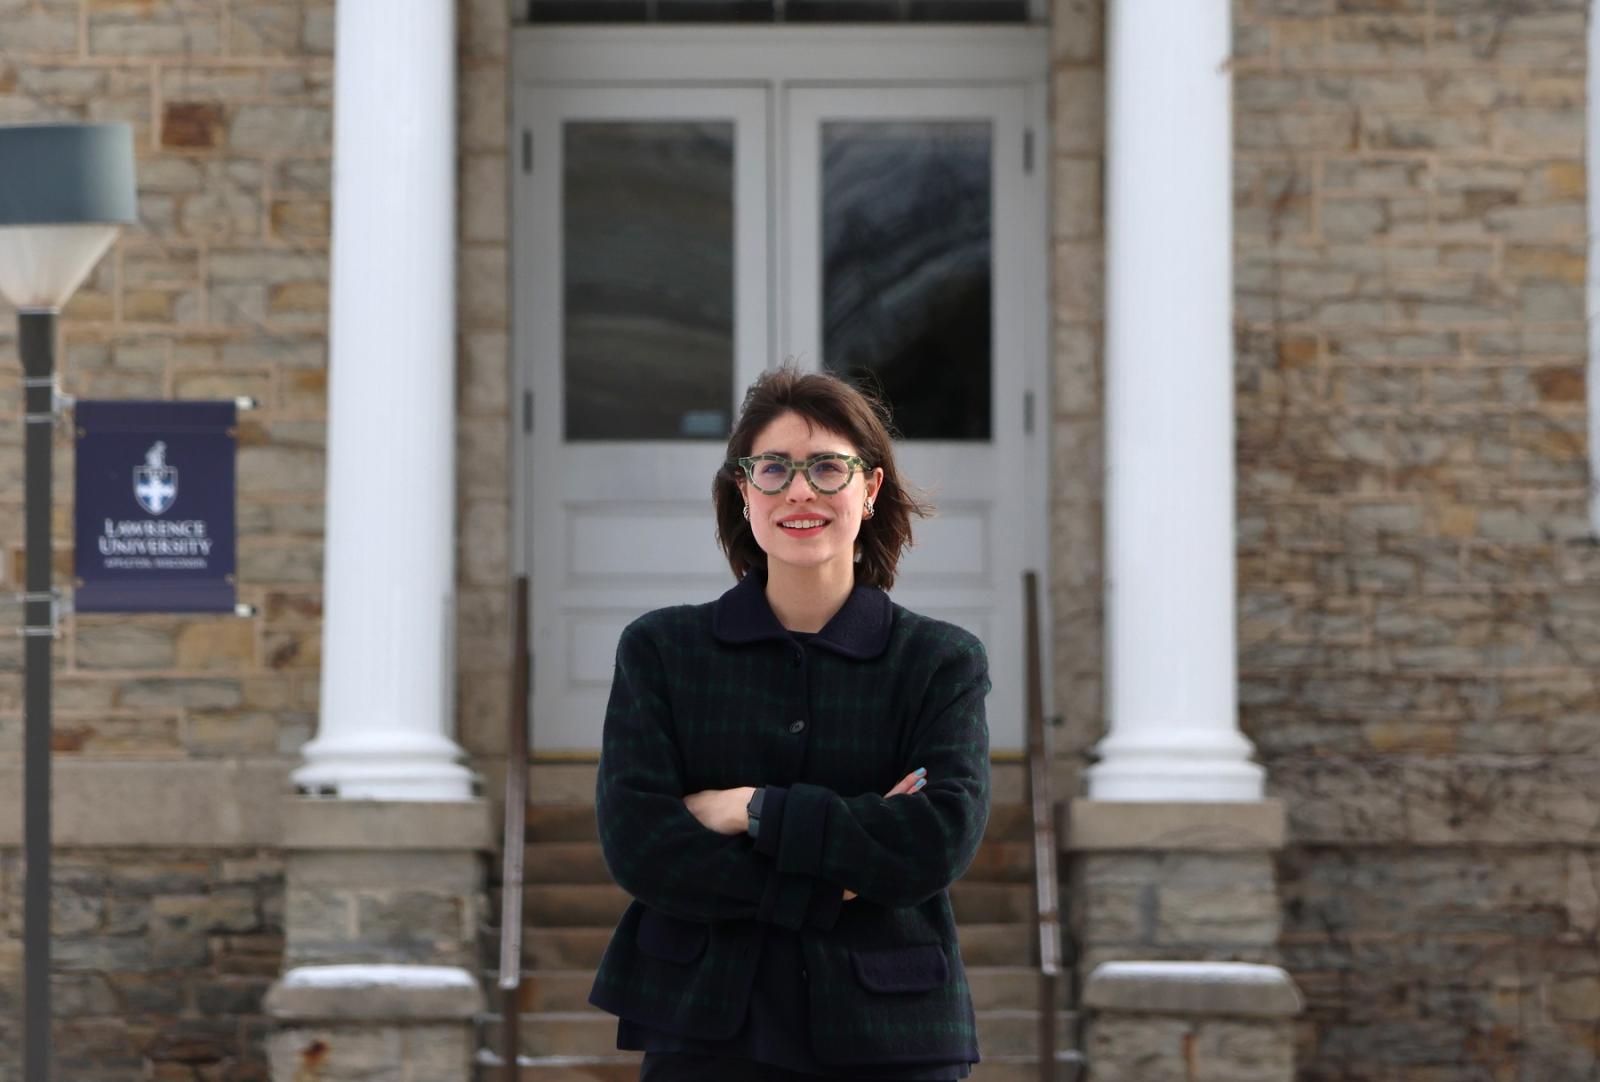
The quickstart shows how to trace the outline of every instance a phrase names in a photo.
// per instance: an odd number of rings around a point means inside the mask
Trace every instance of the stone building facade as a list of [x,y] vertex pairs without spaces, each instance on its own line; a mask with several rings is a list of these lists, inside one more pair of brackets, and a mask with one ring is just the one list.
[[[1295,1051],[1302,1081],[1451,1082],[1488,1078],[1554,1082],[1594,1077],[1600,1000],[1600,841],[1595,780],[1600,763],[1600,562],[1588,521],[1585,361],[1587,4],[1581,0],[1237,0],[1233,5],[1238,614],[1241,720],[1289,817],[1284,849],[1150,858],[1103,881],[1068,878],[1081,903],[1107,906],[1084,942],[1114,941],[1119,955],[1238,957],[1283,964],[1306,996]],[[59,803],[55,925],[57,1032],[66,1077],[87,1082],[268,1078],[263,994],[285,965],[288,911],[319,903],[286,886],[282,779],[317,726],[327,397],[334,9],[332,3],[235,3],[228,0],[0,0],[0,121],[119,120],[132,124],[139,152],[140,218],[64,311],[63,389],[84,398],[254,396],[239,453],[239,595],[260,610],[254,619],[69,616],[57,648],[55,747]],[[1118,0],[1053,0],[1050,21],[1051,603],[1059,796],[1071,796],[1105,715],[1103,506],[1106,6]],[[512,557],[509,30],[523,15],[498,0],[459,3],[456,737],[493,793],[504,773]],[[16,1048],[21,957],[20,648],[0,641],[0,1047]],[[20,385],[0,383],[0,535],[7,583],[21,584]],[[446,926],[478,903],[369,897],[369,945],[410,939],[421,911]],[[57,577],[70,575],[70,508],[58,501]],[[61,435],[57,497],[70,490],[70,440]],[[1144,916],[1150,934],[1103,932]],[[0,351],[10,350],[13,320],[2,314]],[[361,888],[332,903],[361,912]]]

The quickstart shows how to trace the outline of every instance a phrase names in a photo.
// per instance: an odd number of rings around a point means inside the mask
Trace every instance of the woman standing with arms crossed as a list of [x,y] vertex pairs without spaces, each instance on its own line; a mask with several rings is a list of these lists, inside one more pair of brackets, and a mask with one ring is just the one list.
[[776,1082],[793,1079],[953,1080],[966,1077],[979,1058],[975,1022],[947,889],[970,865],[988,820],[987,663],[981,643],[965,630],[900,608],[887,595],[914,516],[927,513],[898,477],[882,408],[840,379],[786,368],[767,373],[750,388],[713,487],[718,535],[738,583],[714,603],[657,610],[634,621],[621,635],[596,786],[602,850],[613,878],[633,897],[605,953],[589,1001],[619,1016],[618,1047],[645,1050],[641,1082]]

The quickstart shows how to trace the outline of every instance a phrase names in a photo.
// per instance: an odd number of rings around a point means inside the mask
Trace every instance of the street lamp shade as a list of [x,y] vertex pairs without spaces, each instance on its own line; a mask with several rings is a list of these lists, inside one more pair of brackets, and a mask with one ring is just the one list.
[[125,123],[0,125],[0,295],[20,310],[59,310],[114,241],[119,225],[136,221],[136,195],[132,131]]

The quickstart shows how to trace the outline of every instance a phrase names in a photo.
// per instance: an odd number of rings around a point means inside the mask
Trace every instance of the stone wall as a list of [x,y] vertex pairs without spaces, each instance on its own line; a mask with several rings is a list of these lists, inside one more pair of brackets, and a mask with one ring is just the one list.
[[[126,120],[135,130],[140,216],[65,309],[58,366],[64,391],[83,398],[256,398],[261,408],[240,417],[238,593],[258,617],[66,616],[55,651],[54,751],[59,771],[85,759],[138,771],[179,760],[215,764],[220,786],[263,765],[287,771],[315,729],[319,688],[326,411],[334,5],[332,0],[0,0],[0,123],[60,120]],[[56,1000],[61,1076],[77,1080],[266,1078],[261,997],[284,963],[282,856],[274,850],[85,848],[56,852]],[[503,744],[509,629],[505,592],[508,482],[504,144],[507,14],[504,0],[460,0],[460,147],[460,523],[461,740],[472,753]],[[0,386],[0,589],[22,586],[22,441],[20,372]],[[22,910],[20,854],[0,849],[4,930],[0,952],[0,1082],[11,1082],[19,1039]],[[21,640],[0,635],[0,763],[21,761]],[[429,898],[353,892],[376,943],[388,923],[422,919],[421,943],[441,921]],[[55,574],[59,584],[71,576],[71,441],[64,427],[56,440]],[[171,816],[134,806],[102,809],[110,836],[147,817],[157,833],[172,828]],[[15,314],[0,304],[0,358],[15,366]],[[210,803],[228,821],[263,811],[257,785],[234,806]],[[118,791],[154,792],[169,775],[153,770]],[[74,839],[97,836],[90,816],[74,813]]]
[[[262,850],[68,849],[54,853],[52,936],[52,980],[56,1076],[74,1082],[223,1079],[250,1082],[267,1078],[263,997],[280,970],[284,951],[284,867],[276,853]],[[0,1082],[20,1082],[23,868],[19,851],[0,850],[0,1049]]]
[[1290,846],[1278,865],[1285,910],[1281,957],[1308,999],[1299,1055],[1302,1082],[1336,1078],[1415,1082],[1487,1077],[1552,1082],[1594,1077],[1600,985],[1596,770],[1600,768],[1600,559],[1585,522],[1585,8],[1583,0],[1240,0],[1235,7],[1240,618],[1243,719],[1290,811]]

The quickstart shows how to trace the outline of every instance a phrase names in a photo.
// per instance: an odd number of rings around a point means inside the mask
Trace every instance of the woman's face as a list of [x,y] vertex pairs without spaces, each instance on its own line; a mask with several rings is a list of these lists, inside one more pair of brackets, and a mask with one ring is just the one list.
[[[817,568],[840,562],[848,568],[853,562],[855,541],[861,526],[866,501],[875,497],[883,479],[882,468],[875,468],[865,475],[857,469],[843,488],[831,494],[816,491],[803,470],[796,470],[786,489],[776,494],[763,493],[742,477],[738,484],[750,511],[749,519],[756,542],[770,561],[801,568]],[[799,414],[786,411],[755,435],[750,455],[775,454],[800,462],[822,453],[856,455],[860,452],[845,438],[812,424]]]

